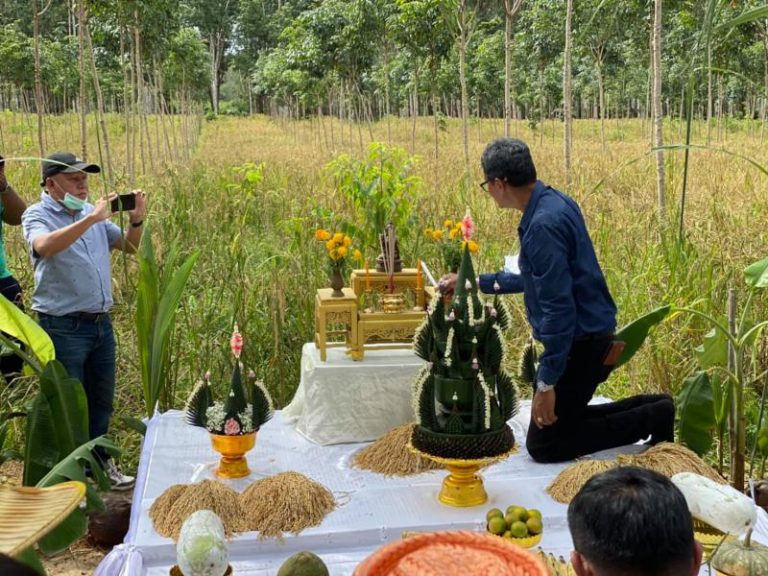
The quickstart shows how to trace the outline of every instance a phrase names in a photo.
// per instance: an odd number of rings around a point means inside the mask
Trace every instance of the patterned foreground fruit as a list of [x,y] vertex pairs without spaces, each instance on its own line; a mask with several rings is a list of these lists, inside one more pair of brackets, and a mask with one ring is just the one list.
[[752,529],[750,529],[743,541],[733,540],[723,542],[712,557],[711,565],[725,576],[768,576],[768,547],[751,542]]

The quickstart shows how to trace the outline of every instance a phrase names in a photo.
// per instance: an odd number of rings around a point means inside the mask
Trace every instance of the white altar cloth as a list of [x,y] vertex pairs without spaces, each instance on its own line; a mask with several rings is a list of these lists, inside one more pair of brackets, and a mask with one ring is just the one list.
[[346,353],[345,349],[333,348],[327,350],[327,362],[321,361],[319,351],[314,343],[306,343],[302,350],[300,383],[292,401],[282,412],[287,420],[296,420],[296,430],[306,438],[320,445],[373,441],[393,428],[414,420],[411,404],[411,388],[417,374],[425,362],[410,350],[366,349],[364,360],[354,361]]
[[[328,564],[331,576],[351,576],[358,563],[383,544],[400,539],[403,531],[483,530],[487,509],[517,504],[542,510],[544,520],[544,534],[540,546],[549,552],[567,557],[572,546],[566,520],[567,507],[552,500],[545,492],[545,487],[567,464],[537,464],[529,457],[522,445],[518,453],[482,471],[489,500],[485,505],[469,508],[453,508],[438,503],[437,494],[445,472],[435,471],[405,478],[388,478],[351,467],[351,458],[364,444],[353,444],[319,447],[300,436],[279,410],[258,434],[256,446],[248,455],[251,477],[226,482],[239,492],[256,479],[286,471],[300,472],[325,485],[334,493],[340,505],[318,527],[310,528],[297,535],[286,534],[282,542],[275,539],[259,540],[257,532],[241,533],[230,542],[231,560],[236,576],[275,576],[280,565],[289,555],[301,550],[312,550]],[[175,561],[175,544],[155,532],[147,512],[154,500],[172,484],[193,482],[212,477],[219,456],[211,449],[207,431],[184,424],[182,412],[171,411],[156,415],[149,421],[140,461],[129,530],[124,543],[116,548],[104,559],[95,572],[96,576],[165,576]],[[768,521],[761,509],[755,539],[768,544]],[[517,440],[524,444],[523,426],[514,420],[511,424]],[[521,416],[530,410],[530,402],[521,402]],[[613,458],[615,449],[601,454]],[[635,447],[624,447],[621,451],[632,451]]]

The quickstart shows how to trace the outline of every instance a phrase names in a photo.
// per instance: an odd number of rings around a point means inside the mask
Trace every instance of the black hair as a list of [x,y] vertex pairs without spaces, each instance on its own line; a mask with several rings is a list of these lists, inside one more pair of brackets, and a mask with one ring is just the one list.
[[603,576],[676,576],[690,572],[693,566],[695,546],[693,536],[692,518],[682,493],[669,479],[653,471],[629,466],[622,466],[592,477],[582,488],[571,502],[568,509],[568,522],[575,549]]
[[537,172],[528,146],[521,140],[509,138],[501,138],[489,144],[484,151],[481,158],[481,163],[486,179],[500,179],[515,187],[519,187],[535,182],[537,178]]
[[0,573],[4,576],[39,576],[35,570],[28,566],[6,555],[0,554]]

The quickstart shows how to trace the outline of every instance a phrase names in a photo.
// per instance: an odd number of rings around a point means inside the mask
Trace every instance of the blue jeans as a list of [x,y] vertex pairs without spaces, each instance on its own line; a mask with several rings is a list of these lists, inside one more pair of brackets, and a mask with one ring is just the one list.
[[[48,334],[53,342],[57,359],[65,368],[71,377],[76,378],[83,384],[88,406],[89,436],[92,439],[107,433],[111,416],[113,412],[113,401],[115,389],[115,341],[113,329],[109,315],[104,313],[96,320],[85,319],[68,316],[57,317],[39,313],[39,324]],[[97,449],[97,453],[103,458],[108,457],[103,451]]]

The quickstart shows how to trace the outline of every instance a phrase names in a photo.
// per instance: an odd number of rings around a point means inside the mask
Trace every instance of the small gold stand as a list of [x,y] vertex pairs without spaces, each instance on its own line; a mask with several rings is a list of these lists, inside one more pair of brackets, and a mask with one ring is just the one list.
[[444,478],[438,500],[444,504],[456,507],[470,507],[484,504],[489,499],[483,484],[482,476],[478,474],[480,469],[505,459],[517,451],[515,447],[504,453],[494,457],[471,460],[443,458],[423,452],[412,446],[409,440],[408,449],[420,456],[436,462],[442,465],[449,471],[449,475]]

